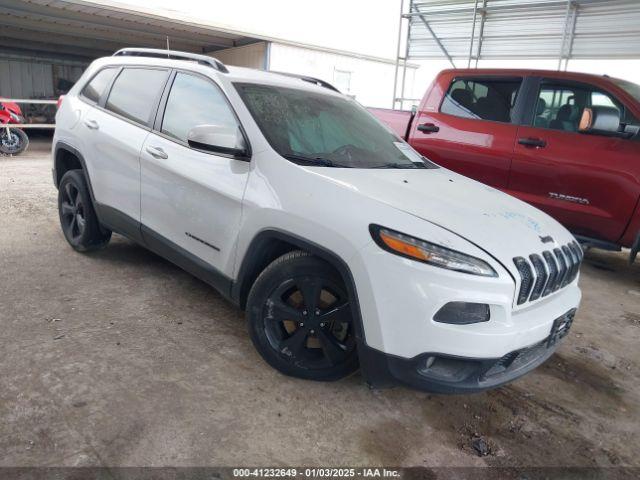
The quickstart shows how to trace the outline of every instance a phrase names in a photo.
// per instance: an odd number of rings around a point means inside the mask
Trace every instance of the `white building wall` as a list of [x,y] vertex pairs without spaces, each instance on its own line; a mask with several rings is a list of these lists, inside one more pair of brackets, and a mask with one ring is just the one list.
[[[269,54],[269,70],[308,75],[324,80],[336,86],[341,92],[352,96],[364,106],[390,108],[392,104],[395,64],[391,62],[386,62],[295,46],[275,43],[271,43]],[[415,68],[407,68],[405,96],[412,92],[415,72]]]
[[260,42],[252,44],[221,50],[209,54],[225,64],[236,66],[258,69],[265,69],[265,64],[266,42]]

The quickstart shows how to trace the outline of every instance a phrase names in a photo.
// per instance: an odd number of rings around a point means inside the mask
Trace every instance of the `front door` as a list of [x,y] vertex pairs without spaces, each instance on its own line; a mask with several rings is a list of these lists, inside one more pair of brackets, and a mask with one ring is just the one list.
[[638,140],[578,133],[578,124],[584,107],[603,105],[618,108],[624,122],[637,123],[623,105],[612,95],[588,84],[543,79],[537,91],[536,113],[529,125],[520,126],[518,130],[509,186],[509,192],[553,216],[575,234],[616,243],[622,235],[635,206],[639,195],[638,174],[640,170],[640,144]]
[[242,201],[251,163],[223,154],[192,148],[187,141],[187,134],[194,127],[200,125],[239,126],[237,119],[222,91],[212,80],[195,74],[176,72],[168,95],[162,119],[156,125],[158,131],[152,132],[145,141],[141,156],[141,214],[145,241],[162,241],[210,265],[228,277],[232,275],[235,246],[242,213]]

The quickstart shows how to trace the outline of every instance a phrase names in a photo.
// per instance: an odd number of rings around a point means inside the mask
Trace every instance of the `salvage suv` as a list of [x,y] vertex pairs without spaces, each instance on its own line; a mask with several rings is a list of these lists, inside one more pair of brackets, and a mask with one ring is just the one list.
[[336,380],[361,368],[365,380],[374,387],[400,383],[431,391],[457,393],[483,390],[511,381],[547,360],[568,331],[581,297],[577,279],[583,253],[572,235],[552,218],[519,200],[429,162],[356,103],[320,80],[227,66],[208,56],[161,50],[126,49],[93,62],[62,102],[57,114],[53,153],[53,178],[58,191],[59,216],[65,238],[75,250],[85,252],[106,246],[113,231],[128,237],[202,279],[246,311],[251,340],[266,362],[285,374],[315,380]]

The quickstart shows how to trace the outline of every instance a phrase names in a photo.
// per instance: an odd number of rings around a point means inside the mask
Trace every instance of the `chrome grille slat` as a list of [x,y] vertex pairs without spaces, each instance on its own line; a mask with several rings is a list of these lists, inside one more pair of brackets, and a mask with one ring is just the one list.
[[537,254],[533,254],[529,256],[529,257],[534,269],[536,275],[536,279],[529,299],[532,301],[536,300],[541,297],[543,290],[548,278],[548,274],[543,259]]
[[572,244],[575,250],[579,257],[579,261],[582,262],[584,254],[584,252],[581,246],[576,242],[572,242]]
[[569,263],[569,270],[561,286],[565,287],[571,283],[575,277],[573,275],[576,270],[578,263],[577,259],[574,257],[575,253],[565,244],[562,248],[562,252]]
[[573,242],[570,246],[570,247],[575,254],[577,259],[577,265],[576,270],[574,276],[574,278],[578,276],[579,271],[580,267],[583,257],[583,251],[581,246],[575,242]]
[[562,252],[559,248],[554,248],[553,252],[556,257],[558,261],[559,271],[558,277],[554,286],[554,291],[559,290],[563,285],[567,272],[567,265],[566,261]]
[[522,257],[515,257],[513,260],[516,267],[520,275],[521,279],[520,291],[519,291],[517,300],[518,304],[522,304],[526,302],[533,286],[533,280],[534,276],[530,266],[526,259]]
[[521,305],[528,301],[535,301],[561,289],[573,282],[578,275],[583,255],[583,251],[577,242],[572,242],[560,247],[529,255],[528,259],[524,257],[514,257],[513,260],[520,277],[520,286],[517,297],[517,304]]
[[553,255],[550,251],[544,251],[543,256],[547,264],[549,271],[549,279],[546,285],[542,295],[543,297],[548,295],[554,291],[553,289],[558,275],[558,268],[555,259]]

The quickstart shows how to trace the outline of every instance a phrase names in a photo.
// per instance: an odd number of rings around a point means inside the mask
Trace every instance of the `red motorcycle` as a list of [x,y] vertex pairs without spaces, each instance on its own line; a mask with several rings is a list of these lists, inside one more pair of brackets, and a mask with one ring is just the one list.
[[25,121],[20,107],[15,102],[4,102],[0,100],[0,154],[11,155],[16,155],[22,153],[27,149],[29,142],[28,136],[22,129],[16,128],[9,128],[8,125],[13,124],[23,124]]

